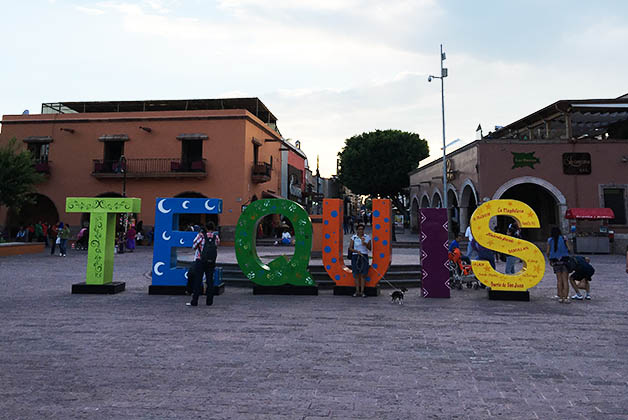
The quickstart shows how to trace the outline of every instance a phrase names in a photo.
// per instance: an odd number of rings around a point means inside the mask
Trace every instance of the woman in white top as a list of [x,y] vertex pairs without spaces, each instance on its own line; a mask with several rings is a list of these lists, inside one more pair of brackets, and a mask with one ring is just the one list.
[[359,296],[367,297],[364,293],[366,278],[369,268],[369,252],[371,249],[371,240],[369,236],[364,233],[365,225],[361,223],[357,225],[357,234],[353,235],[348,250],[352,255],[351,259],[352,269],[356,287],[356,291],[353,295],[354,297]]

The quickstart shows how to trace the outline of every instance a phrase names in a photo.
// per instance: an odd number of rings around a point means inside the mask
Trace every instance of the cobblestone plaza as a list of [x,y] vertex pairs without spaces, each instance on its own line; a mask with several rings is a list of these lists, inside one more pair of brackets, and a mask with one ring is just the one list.
[[[489,301],[485,290],[453,290],[451,299],[423,299],[416,288],[407,292],[404,306],[392,305],[386,288],[380,296],[364,299],[332,295],[332,290],[321,290],[318,296],[254,296],[249,288],[228,287],[212,306],[186,307],[187,296],[148,296],[152,249],[140,248],[136,253],[116,255],[114,281],[126,281],[126,291],[116,295],[71,295],[71,284],[84,281],[87,254],[69,251],[67,259],[45,253],[0,258],[0,418],[17,419],[203,418],[220,419],[416,419],[420,418],[589,419],[628,419],[628,325],[624,257],[616,255],[594,255],[591,260],[597,271],[592,283],[592,300],[562,305],[553,300],[556,280],[548,265],[543,281],[530,291],[531,302]],[[393,263],[414,257],[418,250],[395,251]],[[218,261],[228,261],[233,251],[223,247]]]

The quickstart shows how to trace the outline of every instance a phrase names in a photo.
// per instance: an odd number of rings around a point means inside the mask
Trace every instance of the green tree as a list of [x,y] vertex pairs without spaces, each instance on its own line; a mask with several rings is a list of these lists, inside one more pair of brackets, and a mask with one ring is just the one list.
[[429,148],[426,140],[420,138],[418,134],[394,130],[377,130],[372,132],[364,133],[352,137],[346,140],[344,148],[338,155],[340,159],[339,181],[354,193],[374,197],[389,198],[397,209],[409,216],[400,198],[404,188],[409,186],[409,172],[417,168],[420,161],[429,156]]
[[34,168],[31,153],[27,150],[19,151],[14,137],[7,143],[0,146],[0,204],[14,209],[17,211],[25,204],[34,202],[35,185],[44,179],[43,175],[36,172]]

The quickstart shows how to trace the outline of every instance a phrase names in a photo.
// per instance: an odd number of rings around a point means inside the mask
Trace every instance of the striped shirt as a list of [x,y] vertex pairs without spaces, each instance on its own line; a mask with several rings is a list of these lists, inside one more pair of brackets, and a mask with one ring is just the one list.
[[[200,231],[195,238],[193,242],[193,248],[195,251],[195,260],[199,260],[201,257],[201,253],[205,243],[205,238]],[[220,246],[220,239],[217,232],[208,232],[207,237],[215,237],[216,242],[216,246]]]

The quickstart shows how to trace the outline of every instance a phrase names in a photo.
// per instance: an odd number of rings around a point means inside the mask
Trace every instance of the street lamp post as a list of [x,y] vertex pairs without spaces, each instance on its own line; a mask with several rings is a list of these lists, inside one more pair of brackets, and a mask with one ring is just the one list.
[[443,47],[441,43],[440,48],[440,53],[441,75],[437,76],[429,75],[428,82],[430,82],[435,78],[441,80],[441,93],[442,115],[442,130],[443,152],[443,207],[448,211],[447,188],[446,156],[446,148],[445,123],[444,98],[444,78],[448,76],[448,69],[443,67],[443,62],[446,58],[446,55],[443,51]]
[[122,155],[119,160],[119,168],[123,175],[123,187],[122,196],[126,198],[126,165],[127,161],[124,155]]

